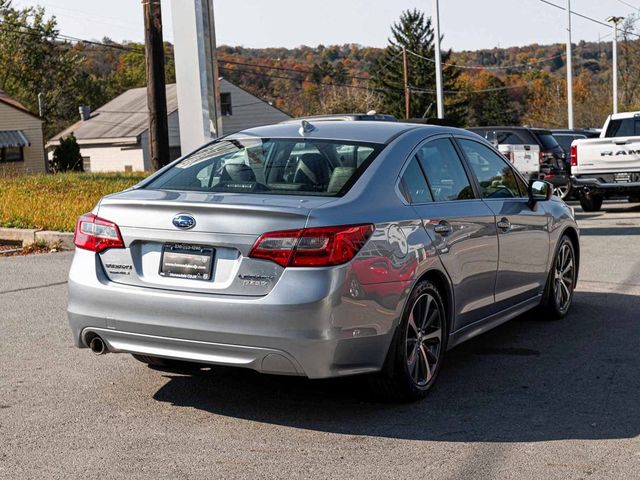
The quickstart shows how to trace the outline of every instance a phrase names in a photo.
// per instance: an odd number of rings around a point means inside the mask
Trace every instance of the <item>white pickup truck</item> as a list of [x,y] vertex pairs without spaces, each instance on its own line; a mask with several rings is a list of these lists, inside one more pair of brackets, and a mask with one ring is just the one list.
[[598,211],[601,207],[604,198],[616,196],[627,196],[631,202],[640,201],[640,112],[628,112],[611,115],[607,118],[599,138],[591,139],[574,140],[571,145],[570,156],[572,186],[578,194],[583,211]]

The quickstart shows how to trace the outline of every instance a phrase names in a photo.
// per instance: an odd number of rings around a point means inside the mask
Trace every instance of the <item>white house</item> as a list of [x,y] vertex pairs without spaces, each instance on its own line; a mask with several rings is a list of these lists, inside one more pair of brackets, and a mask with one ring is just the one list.
[[[110,171],[143,171],[151,169],[148,147],[148,113],[146,88],[130,89],[93,112],[86,111],[80,115],[83,119],[51,138],[46,146],[49,156],[61,139],[73,133],[80,147],[85,171],[99,172]],[[223,119],[223,133],[227,134],[247,128],[276,123],[290,119],[284,112],[224,79],[220,79],[221,112]],[[169,134],[170,158],[175,159],[181,155],[180,140],[180,128],[178,116],[177,90],[175,83],[166,86]]]

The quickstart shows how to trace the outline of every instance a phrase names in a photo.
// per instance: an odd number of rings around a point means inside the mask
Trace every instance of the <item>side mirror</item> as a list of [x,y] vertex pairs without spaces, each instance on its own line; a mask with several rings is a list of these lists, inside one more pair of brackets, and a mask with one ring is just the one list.
[[533,205],[539,201],[549,201],[553,194],[553,188],[552,184],[546,181],[540,180],[532,180],[529,185],[528,192],[530,204]]

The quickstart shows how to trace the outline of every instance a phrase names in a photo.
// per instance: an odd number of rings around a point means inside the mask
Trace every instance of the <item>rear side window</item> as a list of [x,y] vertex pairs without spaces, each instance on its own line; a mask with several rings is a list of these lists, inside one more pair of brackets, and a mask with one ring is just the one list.
[[424,144],[417,153],[417,157],[427,177],[435,201],[449,201],[470,199],[474,198],[474,194],[460,158],[449,139],[438,139]]
[[338,196],[345,194],[384,147],[384,145],[355,142],[306,139],[275,139],[244,137],[229,137],[205,147],[186,157],[143,188],[158,189],[217,192]]
[[619,137],[640,135],[640,118],[627,118],[623,119],[611,120],[608,125],[605,135],[605,137]]
[[422,169],[418,163],[417,157],[414,157],[407,167],[401,178],[400,187],[405,198],[410,203],[416,203],[414,204],[432,202],[433,198],[430,191],[422,170]]
[[[522,145],[526,144],[524,140],[518,135],[514,132],[510,131],[494,131],[495,143],[502,145]],[[491,141],[490,137],[487,138]]]
[[488,147],[477,142],[463,139],[457,139],[477,179],[480,187],[480,191],[483,198],[509,198],[522,197],[527,195],[526,190],[522,191],[516,175],[510,165],[497,154]]

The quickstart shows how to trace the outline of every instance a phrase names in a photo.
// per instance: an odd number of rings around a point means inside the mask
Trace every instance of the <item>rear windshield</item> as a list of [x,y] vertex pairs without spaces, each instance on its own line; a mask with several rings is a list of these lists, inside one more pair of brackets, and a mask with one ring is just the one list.
[[536,135],[542,144],[543,148],[550,150],[555,148],[559,148],[559,145],[557,141],[550,132],[535,132]]
[[554,134],[554,136],[557,141],[565,152],[569,152],[572,141],[578,139],[585,139],[586,137],[585,135],[577,134]]
[[355,142],[307,139],[276,139],[245,137],[241,138],[229,137],[204,147],[183,159],[144,187],[150,189],[187,190],[191,191],[336,196],[345,194],[385,145]]
[[640,135],[640,118],[634,118],[630,118],[611,120],[608,125],[606,132],[605,137],[618,137],[633,136]]

